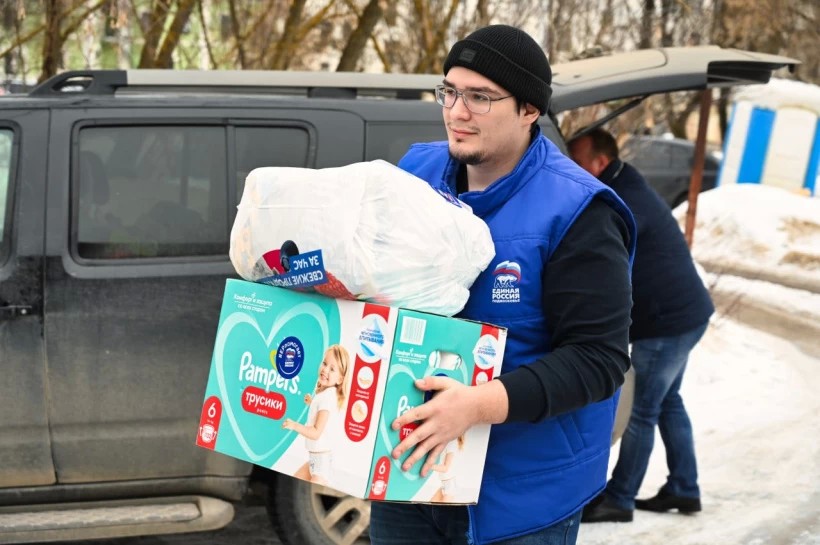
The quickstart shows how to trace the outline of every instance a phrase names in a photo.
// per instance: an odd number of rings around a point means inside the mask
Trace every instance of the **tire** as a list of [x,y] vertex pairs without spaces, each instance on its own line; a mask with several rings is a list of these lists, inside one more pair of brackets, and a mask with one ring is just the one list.
[[288,545],[370,545],[368,531],[370,516],[370,505],[368,501],[352,497],[326,487],[312,484],[298,479],[283,475],[276,475],[269,484],[266,506],[269,518],[283,544]]

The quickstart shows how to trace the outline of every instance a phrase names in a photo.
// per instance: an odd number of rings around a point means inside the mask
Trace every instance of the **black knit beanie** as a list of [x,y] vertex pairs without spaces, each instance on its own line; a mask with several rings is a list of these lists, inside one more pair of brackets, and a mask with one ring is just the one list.
[[472,70],[486,77],[507,90],[518,99],[535,106],[543,116],[547,111],[551,92],[551,70],[545,53],[535,40],[524,31],[508,25],[491,25],[475,31],[462,40],[455,43],[451,49],[444,64],[444,71],[445,76],[453,66],[460,66]]

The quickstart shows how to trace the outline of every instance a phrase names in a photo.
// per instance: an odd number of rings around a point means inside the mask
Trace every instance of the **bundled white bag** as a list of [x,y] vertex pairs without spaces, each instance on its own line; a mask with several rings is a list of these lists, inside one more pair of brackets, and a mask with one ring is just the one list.
[[466,305],[469,287],[494,256],[494,246],[487,226],[464,203],[439,193],[422,180],[384,161],[378,160],[336,168],[316,169],[280,167],[257,168],[249,174],[231,233],[230,258],[238,274],[248,280],[297,289],[311,289],[332,297],[364,300],[446,315],[454,315]]

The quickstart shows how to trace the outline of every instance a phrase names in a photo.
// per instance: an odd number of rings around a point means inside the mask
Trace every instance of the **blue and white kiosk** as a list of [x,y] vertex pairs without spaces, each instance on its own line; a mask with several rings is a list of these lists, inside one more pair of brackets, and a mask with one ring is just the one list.
[[768,84],[743,88],[735,97],[724,146],[724,156],[717,185],[736,183],[757,183],[775,186],[812,196],[820,194],[818,166],[820,162],[820,86],[782,79],[772,79]]

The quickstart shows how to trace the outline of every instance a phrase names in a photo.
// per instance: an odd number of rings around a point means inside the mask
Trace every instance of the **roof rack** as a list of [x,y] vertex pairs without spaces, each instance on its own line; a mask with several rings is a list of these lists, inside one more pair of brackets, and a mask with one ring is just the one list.
[[355,98],[359,96],[374,96],[395,98],[418,99],[426,93],[432,93],[434,86],[441,83],[441,76],[426,74],[382,74],[351,72],[270,71],[260,70],[236,70],[214,71],[145,69],[128,70],[85,70],[69,71],[53,76],[30,91],[30,96],[49,97],[91,95],[137,94],[165,92],[285,94],[330,98]]

